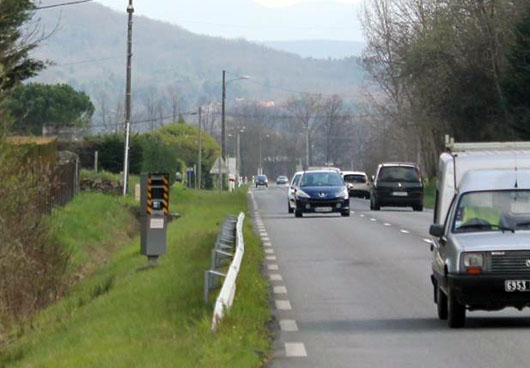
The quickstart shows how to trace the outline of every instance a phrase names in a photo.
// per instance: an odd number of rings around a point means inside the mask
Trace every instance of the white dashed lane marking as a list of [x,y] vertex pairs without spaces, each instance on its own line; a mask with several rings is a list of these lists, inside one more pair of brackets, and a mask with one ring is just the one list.
[[270,238],[266,236],[262,236],[262,241],[265,242],[270,242]]
[[370,218],[370,221],[374,222],[378,221],[374,218]]
[[400,232],[404,234],[409,234],[409,231],[404,229],[401,229]]
[[307,354],[304,343],[292,342],[290,343],[285,343],[285,349],[287,358],[288,357],[307,357]]
[[283,281],[283,279],[281,275],[279,274],[270,274],[270,276],[269,277],[271,281]]
[[277,300],[275,301],[276,309],[279,310],[291,310],[292,308],[290,303],[289,300]]
[[267,266],[268,270],[275,271],[279,270],[279,266],[276,264],[270,264]]
[[287,290],[285,286],[274,286],[273,289],[273,293],[276,294],[287,294]]
[[272,255],[268,256],[266,256],[266,260],[269,261],[275,261],[277,260],[276,256]]
[[270,247],[273,245],[269,242],[263,242],[263,246],[266,247]]
[[268,248],[264,249],[264,252],[268,254],[273,254],[274,252],[275,251],[271,248]]
[[295,320],[280,320],[279,322],[281,330],[287,332],[295,332],[299,330],[297,324]]
[[383,224],[385,225],[383,226],[389,227],[393,226],[389,223],[387,222]]
[[424,240],[423,238],[423,241],[429,244],[433,243],[432,242],[432,240],[430,239],[425,238]]

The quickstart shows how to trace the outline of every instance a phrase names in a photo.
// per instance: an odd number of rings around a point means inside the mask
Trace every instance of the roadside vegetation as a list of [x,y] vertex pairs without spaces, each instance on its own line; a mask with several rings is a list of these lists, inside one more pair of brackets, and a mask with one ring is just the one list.
[[[266,325],[270,317],[267,300],[269,289],[260,272],[262,257],[258,239],[253,233],[247,219],[244,231],[246,249],[239,277],[234,305],[215,334],[210,331],[214,296],[207,306],[202,300],[204,270],[209,268],[210,255],[220,223],[228,213],[236,214],[247,209],[246,192],[242,190],[220,196],[217,192],[187,190],[180,185],[171,190],[171,209],[180,213],[182,217],[170,224],[168,231],[168,249],[155,268],[146,268],[146,259],[139,254],[139,237],[127,242],[124,246],[116,247],[115,241],[126,240],[130,230],[130,213],[123,208],[130,206],[130,201],[97,194],[82,195],[60,213],[61,236],[69,248],[79,243],[81,238],[87,238],[71,255],[76,265],[98,265],[75,285],[65,298],[45,310],[27,323],[12,330],[10,341],[0,352],[0,366],[36,366],[47,367],[102,366],[124,367],[137,366],[182,367],[250,367],[261,366],[268,358],[270,337]],[[122,209],[115,213],[110,209],[98,219],[96,213],[102,210],[106,200],[112,209],[116,205]],[[102,237],[116,226],[122,230],[116,237]]]

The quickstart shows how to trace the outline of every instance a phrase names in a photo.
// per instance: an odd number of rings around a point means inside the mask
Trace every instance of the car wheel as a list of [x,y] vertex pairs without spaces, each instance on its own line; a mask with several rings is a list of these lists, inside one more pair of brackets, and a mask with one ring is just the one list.
[[288,213],[291,214],[295,211],[294,210],[290,205],[290,202],[288,200]]
[[377,211],[381,210],[380,209],[381,205],[378,201],[374,199],[373,202],[373,206],[372,210]]
[[448,301],[447,297],[444,292],[443,292],[439,286],[436,286],[436,290],[437,296],[436,294],[437,302],[437,313],[440,320],[447,320],[448,316]]
[[303,212],[301,210],[295,209],[294,212],[295,213],[295,217],[299,218],[303,217]]
[[349,217],[350,215],[350,211],[348,210],[349,211],[345,211],[341,212],[341,216],[344,217]]
[[423,205],[415,205],[414,207],[413,205],[413,210],[418,212],[422,212],[423,210]]
[[465,305],[459,303],[453,293],[449,289],[448,302],[448,324],[450,328],[460,328],[465,325],[466,313]]

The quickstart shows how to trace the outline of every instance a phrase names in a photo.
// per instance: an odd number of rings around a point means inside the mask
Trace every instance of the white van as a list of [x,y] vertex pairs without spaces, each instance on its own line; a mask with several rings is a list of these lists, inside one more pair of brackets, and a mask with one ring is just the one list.
[[434,301],[437,305],[438,317],[443,320],[447,319],[450,327],[461,327],[465,325],[466,311],[481,310],[495,311],[508,307],[514,307],[520,310],[530,306],[530,143],[462,143],[447,142],[447,152],[440,156],[434,223],[429,232],[433,236],[431,249],[433,253],[431,279],[434,289]]
[[439,168],[437,178],[436,198],[434,214],[434,224],[444,224],[449,207],[458,189],[458,187],[465,173],[471,170],[482,170],[505,169],[509,170],[522,169],[530,169],[530,142],[501,142],[479,143],[455,143],[453,140],[446,137],[446,146],[447,152],[441,154],[439,161]]

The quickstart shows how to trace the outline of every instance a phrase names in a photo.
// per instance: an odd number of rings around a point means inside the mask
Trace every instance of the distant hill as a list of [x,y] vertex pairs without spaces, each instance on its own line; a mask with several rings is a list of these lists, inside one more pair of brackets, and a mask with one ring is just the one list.
[[280,50],[296,54],[305,58],[328,59],[328,58],[337,59],[341,59],[351,57],[360,57],[364,48],[365,44],[361,42],[351,41],[319,40],[300,40],[298,41],[271,41],[263,42],[263,44],[274,49]]
[[[355,57],[341,60],[320,60],[308,59],[243,40],[229,40],[193,34],[177,26],[143,17],[135,17],[133,36],[134,41],[133,78],[135,112],[139,114],[153,105],[155,99],[168,111],[167,93],[171,89],[178,89],[181,98],[180,108],[196,108],[198,101],[219,101],[221,92],[221,72],[223,68],[231,73],[231,77],[244,74],[251,76],[249,80],[231,84],[228,89],[228,100],[240,97],[256,100],[269,99],[281,100],[295,91],[337,93],[352,97],[356,95],[364,73]],[[35,53],[37,57],[50,60],[56,63],[38,76],[35,80],[48,83],[64,82],[89,93],[99,110],[100,104],[114,106],[123,100],[125,86],[126,40],[126,16],[94,2],[55,10],[38,11],[41,24],[48,31],[59,25],[51,37],[42,43]]]

